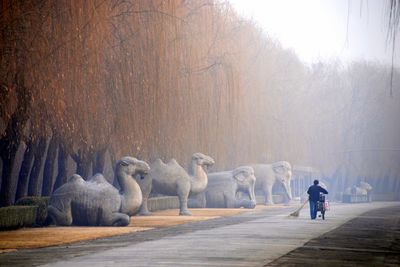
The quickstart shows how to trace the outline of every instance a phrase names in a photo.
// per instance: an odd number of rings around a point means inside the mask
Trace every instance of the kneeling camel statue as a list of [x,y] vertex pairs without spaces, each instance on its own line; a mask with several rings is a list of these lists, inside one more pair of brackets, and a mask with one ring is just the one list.
[[71,177],[68,182],[53,192],[49,200],[48,213],[50,222],[59,225],[68,226],[72,224],[77,225],[100,226],[125,226],[129,224],[131,216],[137,212],[142,202],[142,193],[138,184],[135,179],[143,179],[144,175],[148,173],[150,169],[147,163],[132,157],[124,157],[116,163],[116,175],[121,189],[121,193],[106,180],[102,174],[97,174],[93,176],[87,181],[83,180],[81,176],[76,174]]

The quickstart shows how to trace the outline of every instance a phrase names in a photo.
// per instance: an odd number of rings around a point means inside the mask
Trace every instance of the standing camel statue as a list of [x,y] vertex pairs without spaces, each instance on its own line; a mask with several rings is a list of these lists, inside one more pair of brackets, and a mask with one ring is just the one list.
[[208,180],[207,174],[203,167],[214,165],[214,161],[212,158],[201,153],[193,153],[191,160],[191,164],[188,172],[187,173],[183,167],[181,167],[175,159],[170,160],[166,165],[160,158],[156,160],[151,164],[151,168],[148,174],[143,180],[137,180],[142,190],[143,196],[143,202],[138,215],[150,215],[147,205],[147,201],[151,191],[170,196],[178,196],[180,204],[180,210],[179,215],[192,215],[187,206],[189,195],[194,195],[204,191],[207,186]]

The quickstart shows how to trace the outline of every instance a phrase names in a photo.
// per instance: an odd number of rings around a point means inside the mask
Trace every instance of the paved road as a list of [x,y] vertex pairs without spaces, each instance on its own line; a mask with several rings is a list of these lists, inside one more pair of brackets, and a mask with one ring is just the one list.
[[400,207],[399,203],[378,202],[365,204],[340,204],[332,205],[325,221],[319,220],[312,221],[308,219],[308,209],[303,210],[299,218],[288,218],[289,209],[269,210],[259,210],[247,212],[242,215],[167,228],[99,240],[78,243],[74,245],[32,250],[22,250],[17,252],[0,255],[0,266],[36,266],[40,265],[49,266],[160,266],[263,266],[273,262],[293,250],[302,246],[307,242],[324,234],[340,226],[363,213],[371,210],[389,206]]
[[326,267],[333,266],[400,266],[400,204],[399,206],[377,209],[365,213],[349,221],[343,225],[317,238],[311,240],[303,246],[296,249],[265,266],[322,266]]

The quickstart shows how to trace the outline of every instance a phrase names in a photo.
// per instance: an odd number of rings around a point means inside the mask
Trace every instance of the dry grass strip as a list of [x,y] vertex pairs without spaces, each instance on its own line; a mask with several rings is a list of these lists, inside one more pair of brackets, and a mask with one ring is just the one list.
[[142,231],[154,228],[159,228],[173,226],[186,223],[207,220],[224,216],[232,216],[247,211],[244,209],[189,209],[194,214],[191,216],[178,216],[180,210],[176,209],[157,211],[150,216],[137,216],[131,217],[131,224],[127,227],[57,227],[33,228],[24,228],[16,230],[0,232],[0,253],[10,252],[18,249],[35,248],[66,244],[81,241],[113,236]]
[[148,230],[148,227],[73,227],[57,227],[35,228],[24,228],[16,230],[0,232],[0,251],[5,250],[19,249],[28,248],[37,248],[71,243],[73,242],[106,237],[125,234],[134,232]]

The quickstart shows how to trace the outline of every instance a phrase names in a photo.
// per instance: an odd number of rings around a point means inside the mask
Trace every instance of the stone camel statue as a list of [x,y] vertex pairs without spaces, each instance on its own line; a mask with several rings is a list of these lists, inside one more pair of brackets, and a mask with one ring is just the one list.
[[187,208],[188,197],[193,194],[197,194],[205,190],[207,186],[208,180],[207,174],[204,168],[212,165],[215,163],[212,158],[201,153],[194,153],[192,156],[189,172],[186,172],[184,168],[179,165],[175,159],[170,160],[166,165],[160,158],[156,160],[151,164],[151,168],[147,176],[142,181],[137,180],[142,190],[143,196],[143,202],[138,215],[149,215],[150,213],[147,206],[147,201],[151,191],[153,191],[165,195],[178,196],[180,203],[180,210],[179,215],[191,215],[191,212]]
[[[198,208],[242,208],[240,207],[249,208],[253,208],[256,206],[255,189],[255,185],[256,179],[253,168],[249,166],[241,166],[230,171],[216,172],[208,174],[208,185],[204,192],[199,194],[196,198],[189,198],[189,207]],[[242,192],[250,198],[248,199],[240,198],[238,192]]]
[[292,198],[291,189],[290,183],[292,174],[291,167],[290,163],[285,161],[281,161],[270,164],[252,164],[249,166],[253,167],[256,178],[256,183],[255,188],[263,191],[265,198],[265,205],[273,205],[272,193],[272,189],[273,185],[277,182],[283,185],[286,194],[289,200],[293,199]]
[[75,174],[63,185],[53,192],[50,198],[48,208],[48,214],[50,222],[59,225],[68,226],[72,224],[77,225],[100,226],[125,226],[129,224],[131,216],[139,209],[142,202],[142,193],[139,186],[134,178],[141,179],[148,173],[150,169],[147,163],[132,157],[127,156],[119,160],[116,164],[116,175],[121,189],[121,193],[107,181],[102,174],[97,174],[93,176],[87,181],[83,180],[80,175]]

